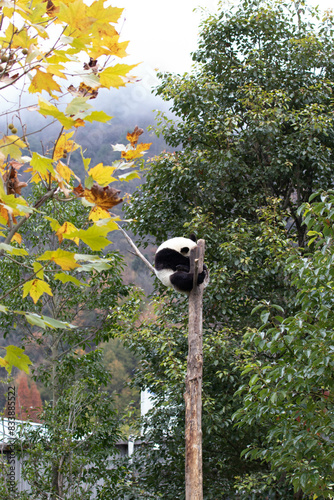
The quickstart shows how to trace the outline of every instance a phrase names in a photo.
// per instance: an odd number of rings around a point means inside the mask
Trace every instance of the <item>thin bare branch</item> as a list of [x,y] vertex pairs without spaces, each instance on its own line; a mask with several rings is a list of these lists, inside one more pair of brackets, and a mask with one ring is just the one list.
[[125,231],[119,224],[117,224],[120,231],[122,232],[126,239],[132,247],[134,249],[135,253],[144,263],[150,270],[151,272],[155,274],[155,270],[153,266],[151,264],[144,256],[137,247],[133,241],[130,237]]

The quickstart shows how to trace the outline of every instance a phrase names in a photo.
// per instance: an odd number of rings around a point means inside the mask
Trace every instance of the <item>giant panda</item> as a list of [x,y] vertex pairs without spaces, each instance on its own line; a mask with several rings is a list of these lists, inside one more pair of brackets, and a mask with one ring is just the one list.
[[[193,275],[190,271],[190,251],[197,246],[196,242],[192,239],[183,237],[175,237],[166,241],[159,246],[155,255],[155,273],[159,280],[167,287],[172,287],[179,292],[189,294],[193,287]],[[198,276],[198,285],[204,284],[205,287],[209,280],[209,273],[207,267],[203,264],[203,271]]]

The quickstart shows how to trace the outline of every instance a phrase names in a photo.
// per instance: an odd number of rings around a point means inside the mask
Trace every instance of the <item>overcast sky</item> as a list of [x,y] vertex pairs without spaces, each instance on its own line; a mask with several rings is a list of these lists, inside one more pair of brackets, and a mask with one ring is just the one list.
[[[127,52],[132,55],[134,60],[141,60],[155,68],[177,72],[189,71],[191,64],[190,53],[196,49],[201,19],[211,13],[215,13],[218,8],[219,0],[170,0],[166,1],[152,0],[112,0],[113,6],[124,8],[121,32],[122,40],[131,40]],[[323,10],[334,6],[333,0],[308,0],[314,4],[319,4]],[[238,2],[224,0],[225,4]]]
[[[166,1],[152,0],[110,0],[111,4],[124,9],[121,26],[121,40],[131,40],[127,50],[130,57],[123,61],[129,64],[140,62],[143,63],[131,72],[142,80],[138,83],[127,86],[127,93],[118,92],[118,103],[121,107],[123,113],[132,113],[140,109],[159,82],[156,76],[156,70],[182,74],[191,71],[192,62],[190,53],[196,50],[200,29],[201,20],[207,18],[209,14],[217,12],[219,0],[170,0]],[[315,5],[319,4],[323,10],[333,6],[333,0],[309,0]],[[223,0],[224,4],[235,2],[238,0]]]
[[[143,62],[141,66],[135,69],[134,73],[140,75],[142,79],[142,86],[147,89],[156,83],[155,70],[168,71],[175,73],[183,73],[191,70],[191,54],[196,48],[200,30],[199,26],[202,18],[206,18],[208,14],[217,12],[219,0],[170,0],[166,1],[152,0],[112,0],[112,6],[124,8],[121,32],[121,40],[130,40],[127,52],[132,56],[126,63]],[[313,4],[318,4],[324,9],[334,6],[333,0],[311,0]]]
[[130,40],[128,51],[136,60],[140,60],[154,68],[179,72],[189,71],[191,64],[190,53],[196,49],[201,15],[206,8],[207,12],[216,11],[219,0],[169,0],[164,2],[156,0],[114,0],[113,5],[124,8],[123,17],[122,40]]

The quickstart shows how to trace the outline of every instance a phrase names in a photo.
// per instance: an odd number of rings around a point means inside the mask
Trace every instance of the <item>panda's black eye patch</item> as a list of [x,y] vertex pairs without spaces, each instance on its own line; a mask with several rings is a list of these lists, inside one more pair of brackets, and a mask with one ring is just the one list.
[[181,249],[181,253],[183,254],[187,254],[189,251],[189,247],[184,247],[182,248]]

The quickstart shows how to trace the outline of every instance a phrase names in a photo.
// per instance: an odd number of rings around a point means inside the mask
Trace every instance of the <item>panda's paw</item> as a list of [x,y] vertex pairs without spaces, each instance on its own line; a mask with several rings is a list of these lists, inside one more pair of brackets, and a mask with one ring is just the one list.
[[198,285],[199,285],[203,284],[205,288],[208,284],[210,279],[209,278],[209,271],[206,265],[203,266],[203,270],[198,276]]

